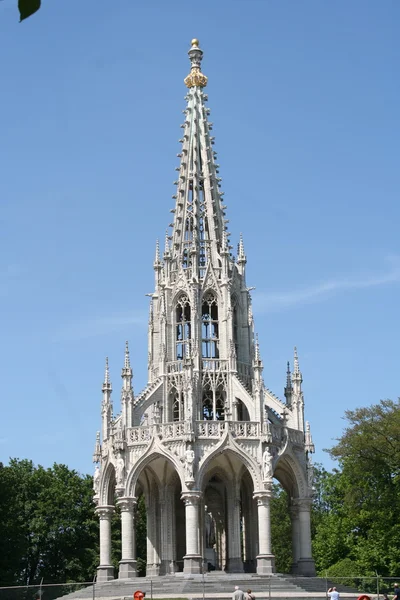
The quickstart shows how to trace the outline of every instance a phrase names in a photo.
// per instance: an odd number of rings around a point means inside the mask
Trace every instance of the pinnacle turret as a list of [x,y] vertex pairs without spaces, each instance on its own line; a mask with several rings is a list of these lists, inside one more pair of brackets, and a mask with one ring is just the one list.
[[159,241],[157,238],[156,242],[155,257],[154,262],[154,266],[155,268],[161,266],[160,249]]
[[101,458],[101,452],[100,435],[100,431],[97,431],[96,435],[95,450],[94,448],[93,458],[93,462],[95,463],[99,463]]
[[312,439],[310,427],[310,422],[306,421],[305,442],[305,449],[307,453],[314,453],[315,451],[315,447]]
[[238,262],[246,262],[246,258],[244,250],[244,246],[242,233],[240,233],[240,240],[238,246],[238,254],[237,258]]
[[111,392],[112,388],[110,380],[109,368],[108,357],[106,357],[105,366],[105,372],[103,385],[102,390],[104,392],[108,391]]
[[168,257],[170,253],[169,239],[168,232],[167,230],[165,235],[164,252],[164,258]]
[[290,364],[288,360],[287,364],[286,381],[286,385],[284,389],[284,393],[286,400],[287,405],[291,407],[292,401],[292,395],[293,391],[292,382],[292,378],[290,368]]
[[300,384],[302,383],[302,375],[299,366],[298,354],[296,346],[294,349],[294,353],[293,374],[293,382],[296,382]]

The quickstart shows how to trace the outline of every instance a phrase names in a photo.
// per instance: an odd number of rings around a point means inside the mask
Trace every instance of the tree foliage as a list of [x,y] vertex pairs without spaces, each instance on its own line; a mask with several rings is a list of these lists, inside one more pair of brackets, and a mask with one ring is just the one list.
[[275,557],[275,567],[277,572],[284,573],[290,572],[292,563],[291,532],[291,522],[288,510],[289,500],[286,491],[278,484],[274,484],[271,505],[271,532],[272,550]]
[[64,465],[54,464],[52,468],[35,467],[31,461],[12,459],[9,465],[0,469],[0,580],[2,585],[14,585],[39,582],[43,577],[46,582],[86,581],[92,579],[97,565],[98,549],[98,522],[94,514],[92,480],[90,476],[81,477],[77,472],[69,469]]
[[324,572],[337,566],[347,569],[350,563],[356,574],[367,576],[377,571],[384,576],[398,575],[400,567],[400,548],[396,541],[400,533],[400,481],[399,477],[400,461],[400,402],[385,400],[376,405],[345,412],[347,427],[335,446],[328,452],[338,461],[340,469],[331,473],[319,472],[318,479],[317,500],[314,507],[314,523],[313,550],[318,570]]

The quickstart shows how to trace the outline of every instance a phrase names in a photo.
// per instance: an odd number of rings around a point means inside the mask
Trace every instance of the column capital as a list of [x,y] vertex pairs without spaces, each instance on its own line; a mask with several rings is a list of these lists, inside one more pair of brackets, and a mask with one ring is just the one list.
[[253,498],[257,500],[257,504],[260,506],[264,505],[265,506],[269,505],[271,497],[272,497],[272,492],[269,490],[262,490],[258,491],[253,492]]
[[198,504],[202,497],[202,492],[201,492],[197,490],[193,490],[193,491],[182,492],[181,497],[182,500],[184,501],[185,505],[198,505]]
[[306,497],[302,498],[295,498],[292,500],[292,504],[293,508],[295,508],[299,511],[310,511],[313,500],[311,497]]
[[100,520],[110,520],[112,515],[115,511],[115,507],[111,505],[107,505],[105,506],[99,506],[95,509],[95,513],[99,516]]
[[121,512],[133,512],[134,509],[137,503],[137,498],[135,497],[121,497],[117,499],[117,503],[120,508]]

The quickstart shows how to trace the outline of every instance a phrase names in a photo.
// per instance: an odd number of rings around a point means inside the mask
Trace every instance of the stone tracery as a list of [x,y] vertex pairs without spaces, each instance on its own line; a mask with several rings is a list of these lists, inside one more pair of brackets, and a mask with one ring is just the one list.
[[128,345],[122,371],[121,415],[113,416],[112,391],[107,360],[103,387],[102,418],[102,445],[97,435],[94,461],[101,464],[93,484],[100,522],[100,560],[98,582],[113,578],[110,555],[111,533],[110,522],[115,494],[121,511],[122,552],[119,578],[136,577],[135,506],[143,495],[147,512],[147,575],[161,575],[182,570],[186,573],[200,573],[205,566],[239,572],[255,570],[260,574],[270,574],[274,569],[270,530],[270,502],[273,476],[278,479],[291,497],[290,511],[293,527],[293,570],[304,575],[315,574],[310,542],[310,509],[313,479],[311,454],[314,450],[309,425],[305,428],[302,378],[295,350],[293,375],[287,370],[284,403],[265,387],[258,340],[255,336],[250,291],[246,284],[246,256],[241,235],[236,258],[232,256],[220,186],[204,91],[207,79],[200,71],[202,54],[198,41],[194,39],[189,55],[193,68],[186,81],[188,88],[179,170],[171,236],[167,232],[162,260],[158,242],[154,261],[155,287],[150,304],[148,356],[148,384],[140,395],[134,396]]

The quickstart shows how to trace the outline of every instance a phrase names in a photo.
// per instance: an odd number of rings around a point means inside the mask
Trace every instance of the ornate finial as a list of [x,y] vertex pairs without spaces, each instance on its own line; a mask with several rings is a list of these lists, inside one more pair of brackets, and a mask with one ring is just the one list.
[[129,350],[128,341],[126,341],[125,347],[125,351],[124,368],[126,369],[130,369],[130,359]]
[[105,374],[104,383],[105,385],[109,385],[110,383],[109,370],[109,366],[108,357],[106,357],[105,366]]
[[184,83],[188,88],[197,87],[204,88],[207,84],[207,77],[201,73],[201,62],[203,55],[203,51],[199,48],[199,39],[193,39],[191,43],[191,47],[188,53],[191,63],[191,71],[189,75],[185,78]]

